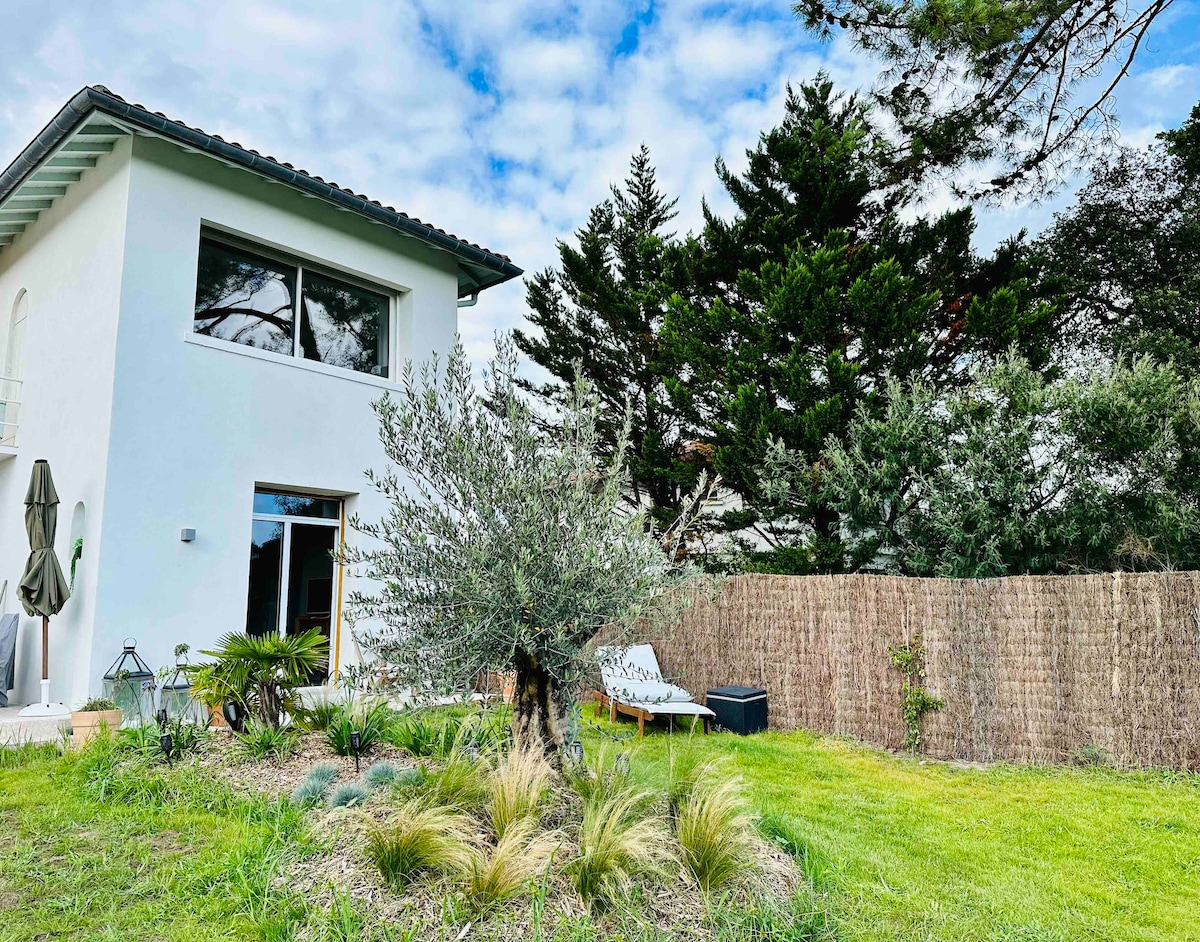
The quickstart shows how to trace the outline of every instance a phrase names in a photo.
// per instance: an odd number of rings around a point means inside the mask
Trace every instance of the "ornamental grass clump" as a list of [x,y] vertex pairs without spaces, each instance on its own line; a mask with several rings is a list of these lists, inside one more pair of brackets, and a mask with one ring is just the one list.
[[597,800],[601,801],[628,791],[633,788],[628,757],[606,742],[582,763],[575,765],[569,764],[563,767],[563,776],[567,783],[579,796],[588,801]]
[[703,766],[693,774],[691,787],[679,801],[674,817],[675,831],[684,871],[706,892],[724,886],[739,874],[754,866],[757,847],[753,817],[743,797],[740,783],[733,779],[722,779],[715,775],[712,766]]
[[488,768],[485,762],[469,754],[455,751],[447,758],[440,770],[426,773],[425,788],[431,801],[437,804],[474,811],[481,809],[488,795]]
[[661,816],[646,811],[650,796],[632,789],[585,802],[581,827],[579,856],[569,864],[569,872],[580,895],[589,906],[610,904],[629,893],[639,878],[659,874],[670,855],[667,830]]
[[465,892],[468,899],[477,909],[486,909],[523,892],[546,870],[561,842],[561,834],[553,831],[538,834],[538,821],[528,816],[512,821],[494,847],[478,847],[473,851],[466,875]]
[[366,754],[372,750],[376,743],[382,740],[392,722],[394,711],[383,700],[368,700],[360,698],[342,705],[331,718],[325,730],[328,742],[337,754],[345,756],[354,754],[352,736],[355,731],[359,734],[359,755]]
[[397,807],[386,823],[376,826],[369,832],[366,850],[367,856],[378,869],[386,882],[395,889],[402,889],[417,876],[428,872],[463,873],[470,871],[473,860],[473,829],[471,820],[465,815],[451,808],[416,798],[404,802]]
[[262,723],[256,720],[252,720],[248,723],[245,732],[235,733],[235,747],[245,760],[262,760],[270,758],[281,759],[291,754],[298,744],[298,734],[290,727],[280,727]]
[[366,771],[364,775],[364,781],[368,787],[375,789],[396,783],[398,773],[396,767],[391,763],[385,760],[379,760],[372,764]]
[[302,783],[294,789],[291,795],[291,799],[296,805],[307,806],[323,803],[332,784],[336,779],[338,773],[336,767],[330,763],[323,763],[314,767],[308,774]]
[[366,800],[368,792],[362,785],[354,782],[341,784],[334,792],[329,800],[329,807],[333,809],[360,805]]
[[500,762],[495,771],[487,780],[487,797],[485,810],[497,839],[501,839],[515,823],[531,820],[536,824],[549,787],[552,771],[540,752],[515,747]]

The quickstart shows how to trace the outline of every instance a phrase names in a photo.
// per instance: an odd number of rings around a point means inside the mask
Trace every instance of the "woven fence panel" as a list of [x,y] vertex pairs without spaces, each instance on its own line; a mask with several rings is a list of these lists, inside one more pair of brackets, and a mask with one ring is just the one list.
[[945,709],[924,718],[924,750],[933,755],[970,761],[1061,762],[1086,747],[1097,747],[1122,764],[1200,768],[1200,573],[1122,573],[1078,576],[1035,576],[980,580],[919,579],[858,575],[800,577],[753,575],[730,577],[712,595],[701,595],[657,649],[665,671],[698,694],[709,687],[733,683],[768,689],[771,726],[850,735],[887,748],[901,748],[905,736],[900,704],[903,676],[889,661],[888,648],[921,636],[926,649],[926,689],[946,700]]

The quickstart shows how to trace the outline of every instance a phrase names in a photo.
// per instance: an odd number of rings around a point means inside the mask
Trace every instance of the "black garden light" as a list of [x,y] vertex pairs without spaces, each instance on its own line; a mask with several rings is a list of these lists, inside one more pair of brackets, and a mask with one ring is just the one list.
[[173,737],[169,731],[164,730],[159,738],[159,744],[168,764],[172,764]]
[[569,750],[572,761],[577,765],[582,765],[584,758],[584,748],[581,741],[575,740],[569,744]]
[[359,761],[361,745],[361,732],[358,730],[352,730],[350,734],[350,744],[354,755],[355,761],[356,775],[359,771]]
[[160,730],[165,730],[167,725],[168,717],[168,713],[166,707],[161,707],[156,711],[155,718]]

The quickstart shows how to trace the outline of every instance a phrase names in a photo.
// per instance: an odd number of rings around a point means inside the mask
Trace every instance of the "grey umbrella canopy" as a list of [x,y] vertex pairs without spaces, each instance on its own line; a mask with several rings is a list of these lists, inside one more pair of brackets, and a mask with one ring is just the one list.
[[59,502],[48,463],[44,460],[37,460],[34,464],[25,500],[25,520],[31,551],[17,593],[27,615],[47,618],[58,613],[70,596],[70,591],[53,549],[57,523],[57,507]]

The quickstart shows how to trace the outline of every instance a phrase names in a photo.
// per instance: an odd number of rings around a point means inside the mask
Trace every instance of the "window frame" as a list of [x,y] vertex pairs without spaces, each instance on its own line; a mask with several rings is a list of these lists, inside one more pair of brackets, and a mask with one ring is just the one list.
[[[260,486],[256,486],[254,492],[281,494],[286,496],[317,497],[338,501],[339,513],[335,518],[264,513],[251,510],[251,528],[256,521],[283,524],[281,547],[281,561],[279,583],[279,602],[276,620],[275,637],[287,637],[287,603],[290,586],[290,568],[292,524],[315,525],[335,529],[335,546],[340,545],[345,511],[345,497],[324,494],[313,494]],[[340,630],[340,593],[338,589],[340,564],[333,561],[334,591],[332,595],[332,605],[330,631],[330,646],[334,645],[334,633]],[[331,649],[330,664],[327,669],[329,676],[333,674],[333,653]]]
[[[314,263],[302,257],[243,236],[205,224],[201,226],[197,244],[197,274],[193,292],[193,315],[188,337],[206,345],[213,344],[240,352],[252,351],[254,355],[308,367],[319,366],[321,372],[332,371],[336,375],[394,383],[398,376],[398,334],[400,302],[404,292],[324,263]],[[195,329],[194,306],[199,277],[199,255],[204,241],[209,241],[233,250],[249,253],[294,269],[295,285],[292,309],[292,351],[289,355],[199,333]],[[381,373],[361,371],[304,357],[300,344],[300,320],[304,294],[304,274],[306,270],[384,297],[387,301],[387,369]]]

